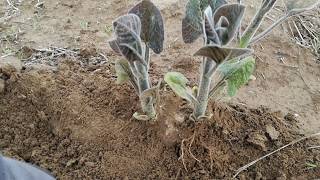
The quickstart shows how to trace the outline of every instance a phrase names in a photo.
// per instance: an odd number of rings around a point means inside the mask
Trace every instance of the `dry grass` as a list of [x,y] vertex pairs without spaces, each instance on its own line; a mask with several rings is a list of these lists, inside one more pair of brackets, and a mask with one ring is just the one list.
[[5,0],[5,2],[6,6],[4,8],[5,12],[3,17],[0,17],[0,22],[4,22],[7,21],[13,17],[19,14],[20,12],[20,8],[19,10],[18,5],[19,7],[22,1],[20,0]]
[[288,23],[292,38],[293,38],[296,43],[303,47],[304,47],[312,49],[313,53],[317,56],[317,60],[320,64],[320,7],[316,9],[307,13],[293,17]]

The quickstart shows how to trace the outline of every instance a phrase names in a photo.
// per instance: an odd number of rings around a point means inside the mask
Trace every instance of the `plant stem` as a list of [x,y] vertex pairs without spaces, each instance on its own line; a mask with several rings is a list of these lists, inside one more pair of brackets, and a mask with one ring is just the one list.
[[290,17],[288,14],[284,16],[283,16],[274,23],[264,31],[253,38],[252,39],[250,43],[251,44],[255,43],[263,38],[276,27],[281,24],[287,19]]
[[208,74],[215,65],[214,61],[204,58],[203,60],[200,80],[199,87],[198,95],[197,96],[198,104],[195,105],[195,109],[193,115],[196,120],[197,120],[202,117],[204,117],[206,112],[209,99],[209,96],[212,78],[212,74]]
[[240,46],[241,48],[245,48],[248,47],[249,44],[253,37],[256,33],[266,15],[274,6],[277,0],[263,0],[260,8],[252,20],[250,24],[245,31],[240,41]]
[[[140,75],[137,79],[138,79],[139,93],[140,95],[146,90],[150,89],[150,84],[148,71],[148,67],[137,61],[136,64],[136,68]],[[150,119],[154,119],[156,115],[155,109],[153,103],[152,104],[152,99],[151,97],[149,98],[144,99],[146,100],[141,100],[141,106],[142,110]],[[149,63],[149,48],[146,44],[145,57],[145,62]]]
[[251,44],[252,44],[262,39],[263,38],[271,31],[276,27],[284,22],[284,21],[293,16],[298,15],[306,11],[310,10],[314,8],[314,6],[309,7],[311,8],[300,9],[293,11],[289,12],[285,15],[283,16],[274,23],[267,29],[261,33],[254,37],[250,43]]
[[149,71],[150,65],[150,49],[146,43],[145,45],[145,59],[147,66],[147,71]]

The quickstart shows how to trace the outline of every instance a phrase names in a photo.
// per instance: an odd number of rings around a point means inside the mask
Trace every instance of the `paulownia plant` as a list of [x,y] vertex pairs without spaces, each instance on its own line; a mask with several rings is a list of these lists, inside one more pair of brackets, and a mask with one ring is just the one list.
[[163,20],[159,9],[149,0],[143,0],[130,10],[129,13],[120,17],[113,22],[113,27],[115,35],[115,38],[109,42],[112,49],[117,53],[125,58],[117,61],[115,66],[116,70],[118,84],[122,84],[128,82],[133,86],[140,98],[141,106],[143,114],[139,113],[134,114],[134,118],[141,120],[151,120],[155,118],[156,114],[154,105],[156,101],[156,96],[159,86],[153,87],[150,81],[148,72],[150,67],[150,49],[157,54],[161,53],[163,50],[164,34]]
[[[182,73],[174,72],[170,72],[165,75],[165,80],[176,94],[190,102],[194,107],[194,111],[192,115],[193,119],[198,120],[206,117],[206,110],[210,98],[215,98],[220,91],[226,89],[229,96],[234,96],[239,88],[248,82],[254,70],[255,64],[255,59],[251,56],[253,50],[248,48],[250,44],[255,43],[264,37],[274,28],[290,17],[311,9],[315,7],[320,2],[317,0],[287,0],[287,13],[272,25],[257,35],[257,31],[266,16],[274,6],[277,0],[263,0],[260,7],[251,22],[242,35],[240,32],[240,28],[246,6],[239,4],[229,4],[224,0],[189,0],[186,7],[186,13],[182,23],[182,35],[185,43],[192,43],[202,36],[205,45],[199,49],[195,54],[197,56],[202,56],[203,58],[201,66],[199,87],[192,89],[186,86],[188,81]],[[233,43],[236,33],[240,36],[239,41]],[[230,47],[232,43],[233,47]]]

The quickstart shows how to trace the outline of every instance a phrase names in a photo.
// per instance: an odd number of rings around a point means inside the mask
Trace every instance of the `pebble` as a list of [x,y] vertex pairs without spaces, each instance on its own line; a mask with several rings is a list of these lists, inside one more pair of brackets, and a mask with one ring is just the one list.
[[5,81],[2,79],[0,79],[0,94],[2,94],[4,92],[5,88]]
[[85,166],[90,167],[94,167],[95,165],[95,163],[93,162],[85,162]]
[[21,61],[17,58],[13,56],[7,56],[9,57],[1,58],[0,61],[0,68],[2,72],[7,74],[9,75],[13,72],[20,72],[22,69],[22,65]]
[[77,159],[72,159],[68,161],[66,165],[66,167],[70,167],[77,163]]
[[268,135],[271,139],[272,140],[277,140],[280,134],[271,124],[268,124],[266,127],[266,131]]
[[250,134],[249,135],[249,136],[247,140],[248,143],[249,141],[249,143],[259,147],[262,149],[260,150],[266,151],[267,149],[266,144],[267,140],[266,136],[259,132],[254,132]]

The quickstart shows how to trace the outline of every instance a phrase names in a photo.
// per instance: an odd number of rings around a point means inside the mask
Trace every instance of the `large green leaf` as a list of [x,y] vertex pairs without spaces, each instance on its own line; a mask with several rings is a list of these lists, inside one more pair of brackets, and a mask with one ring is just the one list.
[[114,51],[118,53],[119,52],[124,56],[125,56],[127,60],[131,62],[135,61],[139,61],[144,64],[145,64],[144,59],[142,53],[142,43],[140,38],[141,28],[141,23],[140,19],[137,15],[131,14],[129,15],[125,15],[120,17],[116,20],[113,22],[113,26],[115,34],[116,35],[115,40],[110,41],[109,43],[111,47]]
[[191,43],[198,39],[201,35],[203,32],[202,21],[203,23],[203,16],[205,9],[209,6],[211,6],[213,12],[219,7],[227,3],[225,0],[189,0],[186,7],[186,13],[184,18],[182,22],[182,33],[183,39],[185,43]]
[[226,78],[227,82],[227,87],[229,96],[234,96],[238,90],[240,88],[248,82],[254,70],[255,66],[255,59],[251,56],[238,61],[228,61],[224,63],[219,66],[218,70],[223,73],[223,74]]
[[199,56],[203,56],[208,58],[214,61],[218,64],[222,63],[224,60],[228,60],[242,57],[247,56],[253,53],[253,51],[252,49],[242,48],[235,48],[221,47],[217,45],[208,45],[199,49],[195,54],[195,55]]
[[142,1],[132,8],[129,12],[135,14],[140,17],[141,21],[142,28],[141,33],[141,38],[154,52],[158,54],[163,51],[164,34],[164,30],[163,19],[160,10],[149,0],[142,0]]
[[169,72],[165,75],[164,79],[165,81],[177,95],[186,100],[192,103],[197,104],[197,100],[196,99],[192,94],[191,90],[187,87],[188,79],[182,74],[178,72]]

